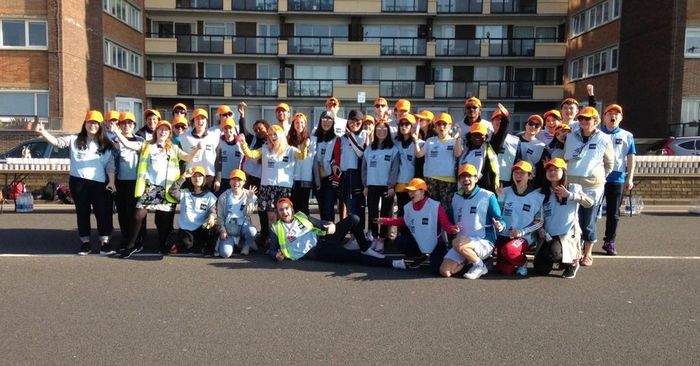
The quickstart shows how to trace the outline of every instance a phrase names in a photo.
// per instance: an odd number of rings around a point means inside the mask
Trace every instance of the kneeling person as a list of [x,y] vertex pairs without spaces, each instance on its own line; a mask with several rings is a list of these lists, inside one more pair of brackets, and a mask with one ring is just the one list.
[[[353,262],[365,265],[405,268],[404,260],[397,260],[393,261],[376,252],[370,248],[357,215],[351,215],[335,224],[331,222],[319,220],[308,216],[302,212],[294,212],[293,204],[289,198],[281,198],[276,204],[278,220],[271,225],[271,243],[269,254],[277,261],[289,260],[310,259],[332,262]],[[343,247],[343,240],[348,232],[352,232],[353,236],[361,248],[361,252],[348,250]]]
[[[257,190],[253,185],[250,190],[242,188],[246,182],[246,175],[241,169],[235,169],[231,171],[229,180],[230,188],[223,192],[219,198],[217,204],[217,214],[219,222],[219,229],[218,252],[221,257],[228,258],[233,254],[234,248],[238,246],[242,255],[247,255],[251,249],[258,250],[254,240],[257,233],[257,229],[252,223],[250,215],[256,210],[257,197],[255,194]],[[239,242],[242,237],[244,243],[239,246]]]
[[452,198],[453,221],[462,228],[453,241],[452,246],[445,257],[440,268],[440,274],[445,277],[450,277],[461,271],[467,262],[472,264],[471,269],[463,277],[470,279],[477,279],[488,272],[483,260],[490,257],[494,247],[495,237],[494,228],[500,233],[504,227],[504,222],[501,216],[501,211],[495,194],[477,186],[478,178],[477,168],[470,164],[464,164],[459,169],[459,182],[462,187]]

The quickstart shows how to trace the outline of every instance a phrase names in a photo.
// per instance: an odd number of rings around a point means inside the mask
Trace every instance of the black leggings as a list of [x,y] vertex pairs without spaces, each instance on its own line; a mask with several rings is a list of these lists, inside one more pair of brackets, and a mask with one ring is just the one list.
[[[369,223],[368,225],[369,229],[372,233],[373,237],[377,238],[379,237],[386,238],[388,230],[388,226],[382,224],[381,231],[378,224],[373,221],[379,217],[384,217],[388,218],[392,217],[393,209],[394,197],[387,197],[388,188],[385,186],[368,186],[367,202],[368,218]],[[379,207],[381,201],[381,211]]]
[[[394,242],[399,251],[409,257],[416,257],[423,254],[417,242],[411,233],[399,235]],[[440,273],[439,269],[442,263],[443,259],[447,253],[447,248],[445,243],[440,239],[433,250],[430,254],[430,269],[435,273]]]
[[[267,214],[264,210],[258,210],[258,214],[260,222],[260,234],[263,240],[267,240],[269,236],[270,228],[268,219]],[[247,175],[246,189],[250,189],[250,187],[255,187],[259,192],[261,185],[260,178],[249,175]]]
[[[128,241],[131,236],[132,222],[135,212],[138,199],[134,196],[136,180],[116,180],[116,186],[117,190],[116,197],[116,202],[119,226],[121,231],[122,239],[121,248],[126,247]],[[137,246],[141,246],[146,233],[146,219],[144,216],[136,243]]]
[[91,229],[90,215],[93,211],[96,218],[98,233],[102,241],[108,240],[112,230],[112,224],[111,207],[107,208],[107,195],[112,194],[105,190],[106,183],[72,176],[69,179],[69,188],[73,198],[77,217],[77,221],[78,231],[81,241],[89,241]]
[[304,213],[309,216],[309,202],[311,190],[311,182],[294,181],[293,186],[291,193],[290,198],[293,203],[295,211]]
[[[173,230],[173,225],[175,213],[174,211],[167,212],[165,211],[155,211],[155,223],[158,232],[159,242],[161,250],[166,250],[165,245],[167,237]],[[131,231],[129,240],[127,244],[127,248],[131,248],[135,247],[141,229],[141,225],[147,214],[147,210],[143,208],[136,208],[132,222],[132,227],[133,231]]]

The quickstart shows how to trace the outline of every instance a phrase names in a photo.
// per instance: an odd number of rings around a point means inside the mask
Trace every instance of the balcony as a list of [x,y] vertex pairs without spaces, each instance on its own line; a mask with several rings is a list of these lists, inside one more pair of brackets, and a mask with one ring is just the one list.
[[253,97],[278,97],[278,79],[252,79],[248,80],[244,79],[232,79],[232,96]]
[[536,51],[535,43],[552,43],[557,42],[557,38],[515,38],[509,39],[505,38],[499,39],[492,38],[488,39],[489,45],[489,56],[508,57],[534,57],[536,54],[535,49]]
[[333,42],[333,54],[336,56],[341,56],[353,58],[364,57],[377,57],[381,55],[380,46],[380,41],[373,42],[365,41],[341,41],[337,40]]
[[188,9],[211,10],[223,10],[223,4],[224,0],[176,0],[176,9]]
[[366,41],[374,41],[378,39],[380,42],[380,47],[381,55],[408,56],[426,56],[426,40],[424,39],[412,37],[383,37],[381,38],[367,38]]
[[441,81],[435,81],[434,84],[435,89],[434,96],[437,99],[447,99],[451,98],[462,99],[466,99],[473,96],[479,96],[479,89],[480,85],[479,82]]
[[333,45],[334,37],[318,37],[296,36],[294,37],[288,37],[288,54],[307,55],[333,55]]
[[461,40],[450,38],[435,38],[436,48],[436,56],[450,57],[453,56],[464,56],[479,57],[481,54],[481,39],[469,39]]
[[379,95],[391,98],[425,98],[425,82],[412,80],[376,80],[364,79],[361,83],[368,85],[379,85]]
[[367,13],[376,14],[381,12],[381,2],[376,0],[334,0],[334,13],[356,13],[365,14]]
[[483,0],[437,0],[437,13],[442,14],[481,14],[483,11]]
[[334,0],[288,0],[287,6],[287,10],[290,11],[315,12],[319,11],[326,12],[334,12]]
[[225,47],[224,47],[226,36],[220,35],[183,35],[182,34],[173,36],[177,39],[177,52],[182,53],[212,53],[225,54]]
[[148,35],[145,41],[145,51],[147,54],[152,53],[177,53],[177,40],[174,38],[157,38],[152,35]]
[[556,85],[556,81],[482,81],[481,85],[487,88],[487,99],[533,99],[534,94],[533,93],[536,85]]
[[382,6],[381,11],[387,13],[427,13],[427,0],[382,0]]
[[537,14],[537,0],[491,0],[490,12],[493,14]]
[[324,79],[287,79],[287,97],[322,97],[326,98],[332,96],[334,80]]
[[232,10],[241,11],[255,11],[274,12],[278,11],[278,0],[232,0]]
[[177,91],[178,95],[209,96],[218,96],[222,97],[225,96],[225,79],[221,78],[191,78],[177,77]]
[[563,87],[559,85],[553,80],[540,80],[536,81],[435,81],[435,99],[465,99],[472,96],[476,96],[483,99],[493,99],[497,100],[512,99],[560,100],[563,96]]
[[178,95],[177,81],[169,77],[165,78],[155,78],[155,77],[150,80],[146,80],[146,94],[149,96],[170,96],[174,97]]
[[278,55],[278,38],[273,36],[232,36],[232,54],[269,55]]

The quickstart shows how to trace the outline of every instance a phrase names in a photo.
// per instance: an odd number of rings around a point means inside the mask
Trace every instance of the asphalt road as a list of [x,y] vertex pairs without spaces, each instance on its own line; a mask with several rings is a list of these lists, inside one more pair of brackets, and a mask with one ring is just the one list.
[[437,278],[424,271],[403,271],[307,261],[277,264],[260,255],[229,259],[145,256],[132,260],[52,254],[73,254],[77,248],[74,214],[68,213],[0,214],[0,364],[14,365],[61,364],[407,364],[513,364],[534,365],[573,364],[645,364],[700,365],[700,263],[699,216],[676,213],[659,213],[623,218],[619,234],[620,257],[596,256],[593,267],[581,269],[576,279],[566,280],[554,276],[517,279],[491,274],[477,281]]

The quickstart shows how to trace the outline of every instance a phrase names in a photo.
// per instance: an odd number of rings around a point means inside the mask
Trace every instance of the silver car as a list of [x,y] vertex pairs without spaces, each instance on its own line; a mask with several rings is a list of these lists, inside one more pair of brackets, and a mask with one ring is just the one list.
[[662,148],[660,150],[661,155],[673,155],[686,156],[693,155],[700,156],[700,136],[691,136],[687,137],[668,138],[665,142]]

